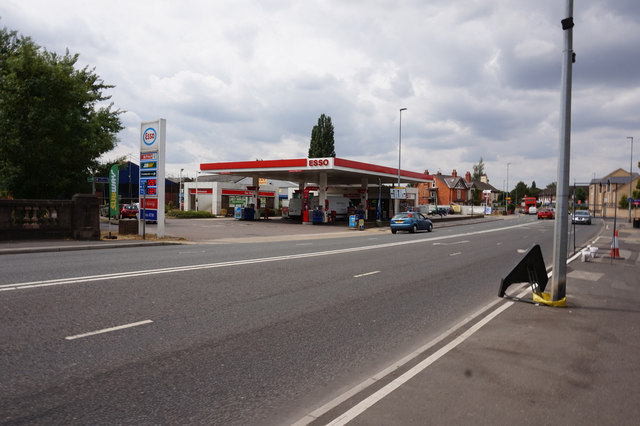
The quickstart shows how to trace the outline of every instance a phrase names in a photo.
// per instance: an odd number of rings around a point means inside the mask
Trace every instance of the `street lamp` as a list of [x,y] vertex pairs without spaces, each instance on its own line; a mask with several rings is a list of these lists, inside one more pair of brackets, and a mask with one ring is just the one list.
[[[509,169],[510,163],[507,163],[507,174],[506,185],[507,197],[511,197],[509,195],[508,187],[509,189]],[[508,208],[508,203],[507,205],[507,210]]]
[[[399,111],[400,120],[399,123],[399,135],[398,158],[398,176],[397,180],[398,188],[400,187],[401,177],[401,140],[402,118],[402,111],[408,110],[405,108],[401,108]],[[396,193],[396,197],[394,205],[394,208],[396,215],[399,211],[399,202],[398,193]]]
[[631,140],[631,146],[630,163],[630,167],[629,186],[629,215],[628,220],[630,224],[631,221],[631,215],[632,193],[632,186],[633,176],[632,172],[633,158],[632,160],[633,154],[633,137],[628,137],[626,138]]
[[180,171],[180,176],[179,195],[179,210],[183,211],[183,204],[184,206],[183,197],[183,188],[182,177],[182,173],[184,170],[184,168],[181,168]]

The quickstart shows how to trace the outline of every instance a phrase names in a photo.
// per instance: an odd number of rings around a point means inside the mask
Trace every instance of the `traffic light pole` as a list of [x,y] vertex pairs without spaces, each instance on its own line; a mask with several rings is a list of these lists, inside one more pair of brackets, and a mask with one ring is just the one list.
[[560,301],[566,297],[567,252],[568,240],[568,198],[570,159],[571,112],[572,65],[574,57],[573,46],[573,0],[566,0],[566,9],[565,18],[561,21],[564,34],[564,41],[562,79],[562,94],[561,107],[562,113],[558,161],[558,180],[556,192],[556,218],[554,230],[553,268],[551,292],[552,302]]

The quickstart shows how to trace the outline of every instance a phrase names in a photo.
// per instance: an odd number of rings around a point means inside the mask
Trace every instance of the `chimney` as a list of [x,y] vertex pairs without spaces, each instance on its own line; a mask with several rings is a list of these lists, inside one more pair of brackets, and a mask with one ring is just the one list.
[[424,171],[424,174],[429,175],[429,170],[428,169]]
[[455,168],[452,172],[452,177],[455,177],[453,178],[457,177],[457,172]]
[[465,175],[465,179],[469,184],[471,181],[471,175],[469,171],[467,171]]

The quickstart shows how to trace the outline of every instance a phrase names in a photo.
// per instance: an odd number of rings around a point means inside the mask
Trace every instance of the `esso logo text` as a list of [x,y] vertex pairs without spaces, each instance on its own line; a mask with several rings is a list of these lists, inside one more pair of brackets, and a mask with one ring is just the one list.
[[311,167],[326,167],[330,166],[329,159],[309,159],[308,162],[308,166]]
[[149,128],[144,131],[143,136],[143,140],[144,144],[149,146],[153,144],[156,140],[156,133],[155,129],[151,128]]

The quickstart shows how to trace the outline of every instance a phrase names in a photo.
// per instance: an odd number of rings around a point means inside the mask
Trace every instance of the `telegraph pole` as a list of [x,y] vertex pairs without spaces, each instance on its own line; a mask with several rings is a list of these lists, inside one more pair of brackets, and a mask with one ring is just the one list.
[[561,21],[564,34],[564,42],[562,76],[562,91],[561,108],[562,112],[557,173],[558,181],[556,192],[556,217],[554,229],[553,270],[551,292],[552,301],[559,301],[566,297],[566,288],[568,232],[568,200],[570,157],[571,113],[572,65],[574,60],[573,43],[573,0],[566,0],[566,9],[565,18]]

